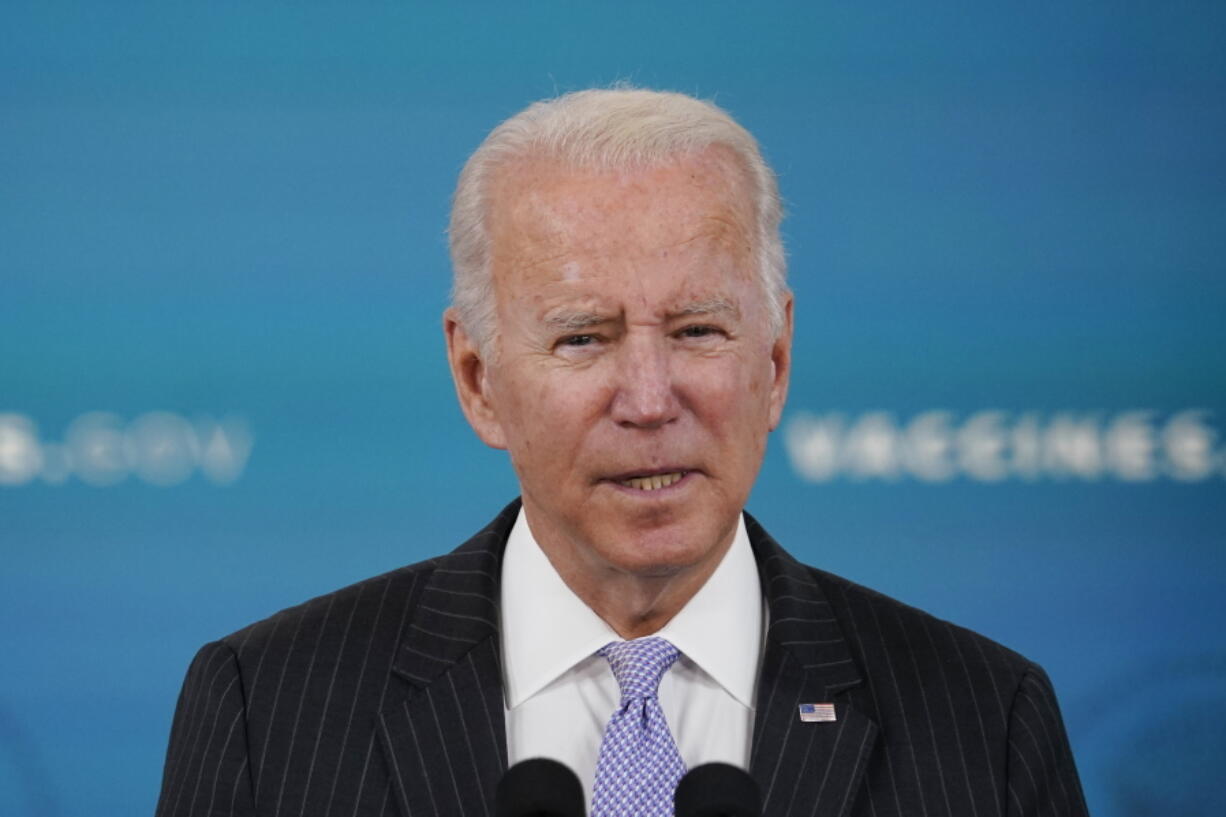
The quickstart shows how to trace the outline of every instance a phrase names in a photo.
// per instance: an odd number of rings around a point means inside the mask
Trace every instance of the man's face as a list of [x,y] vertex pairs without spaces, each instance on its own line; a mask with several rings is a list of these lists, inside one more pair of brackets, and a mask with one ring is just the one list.
[[452,362],[468,417],[485,442],[508,449],[522,489],[525,512],[533,533],[561,575],[607,576],[610,570],[655,577],[716,564],[729,544],[763,457],[767,434],[777,424],[786,392],[790,348],[791,308],[781,337],[771,333],[765,300],[755,277],[753,216],[746,183],[728,155],[716,149],[652,169],[609,172],[578,171],[545,161],[520,161],[500,170],[493,181],[489,223],[499,330],[492,361],[458,355],[453,341]]

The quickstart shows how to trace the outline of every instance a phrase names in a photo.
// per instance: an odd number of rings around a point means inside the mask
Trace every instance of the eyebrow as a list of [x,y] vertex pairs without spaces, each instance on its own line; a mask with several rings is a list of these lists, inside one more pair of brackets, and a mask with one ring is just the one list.
[[581,312],[561,312],[552,314],[546,317],[545,323],[552,331],[576,331],[586,329],[603,323],[610,319],[607,316],[592,312]]
[[[560,311],[546,317],[544,322],[549,329],[555,331],[579,331],[603,324],[612,319],[609,315],[587,311]],[[739,317],[741,311],[732,301],[721,298],[689,303],[671,312],[669,318],[700,316],[725,316],[733,318]]]
[[674,317],[682,317],[700,315],[715,315],[733,317],[739,317],[740,311],[734,303],[725,299],[718,298],[687,304],[673,314]]

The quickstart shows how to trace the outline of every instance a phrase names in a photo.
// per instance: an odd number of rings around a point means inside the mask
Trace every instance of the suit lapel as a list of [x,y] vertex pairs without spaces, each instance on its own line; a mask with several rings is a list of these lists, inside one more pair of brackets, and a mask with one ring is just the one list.
[[456,551],[438,559],[417,603],[393,665],[393,673],[410,688],[397,696],[390,693],[380,715],[380,730],[395,792],[405,817],[435,817],[443,815],[491,815],[494,811],[494,789],[507,765],[504,709],[498,623],[498,588],[503,548],[519,508],[518,501],[507,507],[492,523]]
[[[750,771],[763,793],[764,813],[772,817],[799,814],[845,815],[853,800],[875,740],[878,727],[869,717],[852,707],[841,694],[863,682],[828,600],[810,572],[790,556],[747,514],[747,529],[754,549],[769,610],[769,624],[759,682]],[[807,703],[834,703],[834,722],[802,722],[799,718],[799,705]]]
[[[445,815],[493,815],[495,786],[507,767],[505,725],[497,607],[502,551],[519,509],[516,501],[460,549],[438,560],[421,593],[392,669],[403,684],[399,696],[391,690],[380,714],[380,733],[397,799],[405,817],[441,817]],[[861,684],[861,677],[824,593],[806,569],[791,557],[747,514],[747,529],[754,548],[770,618],[758,688],[750,771],[763,792],[765,816],[800,814],[845,815],[853,800],[877,734],[876,723],[841,699],[841,693]],[[802,703],[834,703],[836,721],[801,723],[797,710]]]

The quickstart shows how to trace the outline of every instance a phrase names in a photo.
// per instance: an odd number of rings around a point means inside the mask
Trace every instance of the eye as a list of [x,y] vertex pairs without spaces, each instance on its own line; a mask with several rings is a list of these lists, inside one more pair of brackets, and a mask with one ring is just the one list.
[[677,336],[681,338],[702,338],[718,334],[722,331],[717,328],[707,325],[691,325],[683,328],[677,332]]
[[559,346],[579,347],[591,345],[596,342],[597,338],[594,334],[578,334],[565,337],[558,341]]

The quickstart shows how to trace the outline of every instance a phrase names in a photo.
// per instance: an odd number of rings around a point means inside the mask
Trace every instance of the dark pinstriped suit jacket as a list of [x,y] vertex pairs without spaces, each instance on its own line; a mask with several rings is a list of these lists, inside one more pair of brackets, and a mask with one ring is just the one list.
[[[176,710],[157,814],[161,817],[366,815],[492,815],[494,786],[507,764],[500,665],[497,600],[502,551],[519,506],[514,502],[486,528],[453,553],[371,579],[294,607],[202,648],[191,666]],[[769,607],[769,630],[760,676],[750,770],[762,789],[767,815],[898,815],[991,817],[1087,813],[1051,685],[1038,665],[982,637],[858,586],[796,562],[752,519],[746,520]],[[831,723],[800,722],[798,704],[833,701],[838,719]]]

